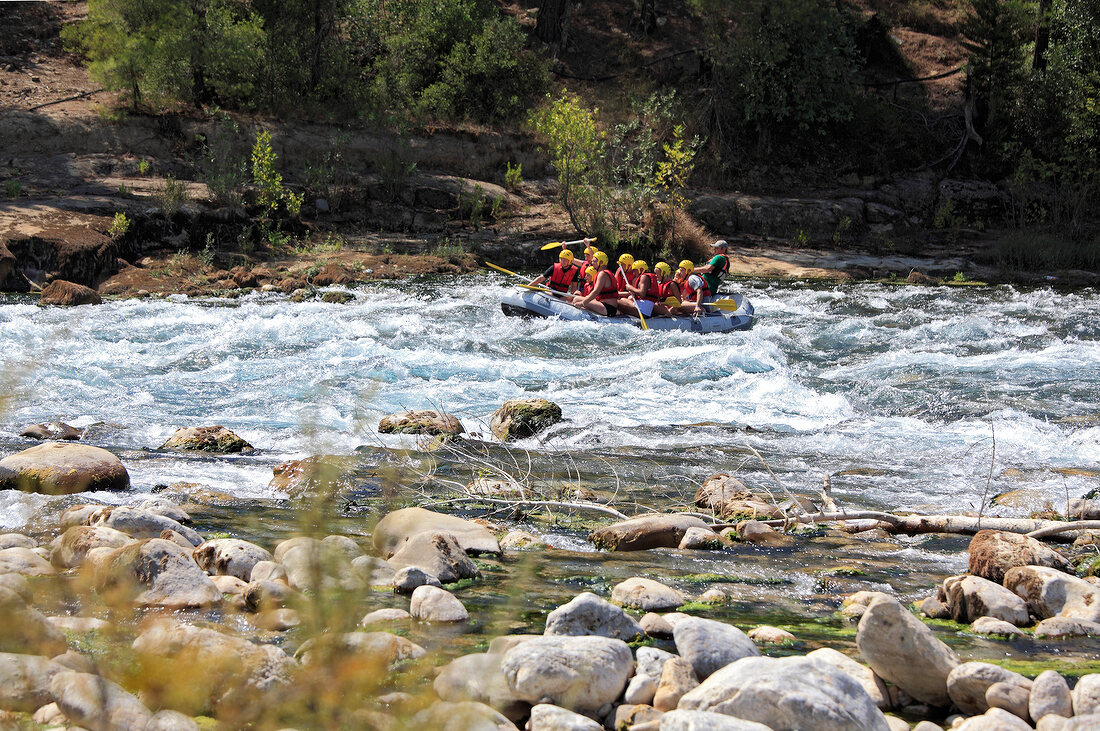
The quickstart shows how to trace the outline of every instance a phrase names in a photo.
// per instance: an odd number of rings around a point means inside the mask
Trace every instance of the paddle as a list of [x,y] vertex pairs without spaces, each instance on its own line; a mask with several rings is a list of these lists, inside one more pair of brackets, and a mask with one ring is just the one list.
[[631,299],[634,304],[636,310],[640,321],[641,329],[644,331],[648,331],[649,329],[644,316],[642,315],[636,299],[632,294]]
[[571,298],[571,295],[548,288],[524,284],[518,284],[514,286],[526,289],[545,293],[564,298]]
[[563,242],[551,242],[541,247],[541,250],[549,250],[564,245],[566,246],[583,243],[594,243],[597,239],[594,237],[585,239]]
[[526,278],[519,274],[499,266],[486,261],[486,265],[491,268],[501,272],[509,275],[526,279]]

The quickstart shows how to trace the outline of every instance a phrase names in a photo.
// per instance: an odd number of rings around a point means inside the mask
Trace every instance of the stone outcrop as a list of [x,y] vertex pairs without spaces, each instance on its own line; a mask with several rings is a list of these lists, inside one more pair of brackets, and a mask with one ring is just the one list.
[[44,305],[69,306],[88,305],[94,305],[103,304],[100,296],[95,290],[83,285],[63,280],[56,279],[44,287],[41,292],[40,303]]
[[953,620],[964,623],[971,622],[980,617],[990,617],[1008,622],[1016,626],[1028,626],[1030,622],[1027,603],[1002,585],[977,576],[960,575],[946,578],[942,585],[942,591]]
[[1084,580],[1062,572],[1057,569],[1038,566],[1024,566],[1010,569],[1004,577],[1004,586],[1025,600],[1031,613],[1042,619],[1058,616],[1062,618],[1086,620],[1090,622],[1100,622],[1100,588]]
[[138,605],[171,608],[204,607],[219,604],[222,599],[221,593],[211,579],[196,564],[187,550],[165,539],[147,539],[112,550],[95,564],[95,583],[97,591],[111,601],[132,602]]
[[517,697],[530,703],[549,702],[570,710],[591,713],[615,701],[624,690],[634,667],[633,655],[624,641],[604,637],[587,636],[583,637],[544,637],[532,639],[515,646],[502,657],[501,668],[511,690]]
[[995,583],[1003,583],[1006,574],[1011,568],[1030,565],[1050,567],[1063,571],[1072,571],[1071,563],[1059,553],[1036,540],[1027,536],[1001,531],[981,530],[972,538],[969,547],[969,573],[989,580]]
[[512,399],[505,402],[490,418],[490,429],[497,438],[506,442],[533,436],[545,430],[562,419],[561,407],[550,401],[540,398]]

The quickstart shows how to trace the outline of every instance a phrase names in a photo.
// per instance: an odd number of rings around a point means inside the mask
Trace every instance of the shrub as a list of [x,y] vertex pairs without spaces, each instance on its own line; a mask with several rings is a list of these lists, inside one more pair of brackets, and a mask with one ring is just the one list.
[[201,179],[209,190],[214,204],[223,206],[239,205],[241,201],[241,188],[247,180],[248,164],[248,153],[237,123],[223,111],[215,110],[212,116],[212,123],[208,133],[197,135],[199,147],[195,165]]
[[163,215],[169,218],[174,216],[188,199],[188,195],[184,183],[176,179],[173,175],[169,174],[162,185],[154,192],[154,198]]
[[996,241],[989,254],[991,260],[1002,269],[1008,271],[1045,271],[1063,269],[1100,269],[1100,237],[1089,241],[1076,241],[1045,232],[1029,230],[1020,230],[1009,233]]
[[270,133],[262,129],[257,134],[252,148],[251,161],[253,183],[259,191],[258,203],[264,210],[264,216],[276,214],[281,204],[286,213],[294,219],[299,215],[304,196],[292,192],[284,186],[282,177],[276,168],[277,156],[272,147]]
[[514,167],[511,162],[507,162],[505,174],[505,186],[507,190],[512,191],[516,190],[523,183],[522,172],[522,163],[517,163]]
[[108,231],[109,236],[114,239],[120,238],[126,234],[130,228],[131,222],[124,212],[116,212]]
[[10,198],[18,198],[22,192],[22,183],[16,180],[9,179],[4,182],[4,196]]

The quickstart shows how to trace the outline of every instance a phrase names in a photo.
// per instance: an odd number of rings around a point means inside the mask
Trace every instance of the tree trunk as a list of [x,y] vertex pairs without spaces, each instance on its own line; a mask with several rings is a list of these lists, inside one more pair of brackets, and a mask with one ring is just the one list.
[[535,29],[535,35],[539,40],[551,44],[561,44],[564,40],[570,5],[569,0],[544,0],[543,4],[540,6]]
[[1051,0],[1040,0],[1039,5],[1034,47],[1033,64],[1033,69],[1042,73],[1046,71],[1046,52],[1049,45]]

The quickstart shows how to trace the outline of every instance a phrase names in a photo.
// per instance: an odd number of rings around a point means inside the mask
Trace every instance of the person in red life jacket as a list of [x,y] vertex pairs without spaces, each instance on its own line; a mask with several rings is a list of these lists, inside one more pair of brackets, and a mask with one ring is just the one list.
[[730,261],[728,255],[728,242],[724,240],[719,240],[712,243],[712,248],[715,253],[712,259],[705,265],[695,268],[694,274],[701,275],[706,282],[711,294],[710,299],[705,301],[712,301],[717,294],[722,277],[726,275],[730,268]]
[[574,255],[567,249],[563,249],[559,255],[559,261],[539,276],[530,282],[530,286],[537,286],[546,281],[548,287],[562,293],[571,293],[575,291],[579,280],[580,269],[574,262]]
[[679,266],[676,279],[681,291],[680,298],[683,304],[676,310],[682,314],[696,314],[704,311],[703,306],[705,298],[710,296],[710,291],[704,278],[693,273],[694,269],[693,263],[689,260],[682,260]]
[[595,255],[599,250],[590,244],[584,249],[584,260],[579,265],[578,281],[583,282],[585,279],[587,270],[590,266],[594,266],[593,263]]
[[634,259],[632,255],[628,253],[622,253],[618,259],[618,267],[615,272],[614,277],[620,293],[620,297],[629,300],[628,294],[627,285],[635,285],[638,278],[638,273],[633,269]]
[[594,265],[594,276],[591,290],[583,295],[574,295],[573,304],[580,308],[587,309],[600,315],[613,316],[618,314],[617,304],[619,297],[618,289],[615,279],[610,270],[606,268],[608,259],[604,252],[596,252]]
[[619,300],[619,309],[631,315],[636,315],[640,312],[643,316],[648,317],[653,314],[655,305],[658,299],[658,286],[656,274],[648,271],[648,264],[642,260],[634,260],[632,268],[637,274],[636,284],[627,283],[625,287],[630,296]]
[[654,274],[656,278],[656,302],[653,308],[654,314],[658,316],[669,316],[675,314],[675,308],[679,307],[681,303],[680,297],[681,293],[678,282],[673,279],[670,265],[665,262],[658,262],[654,268]]

